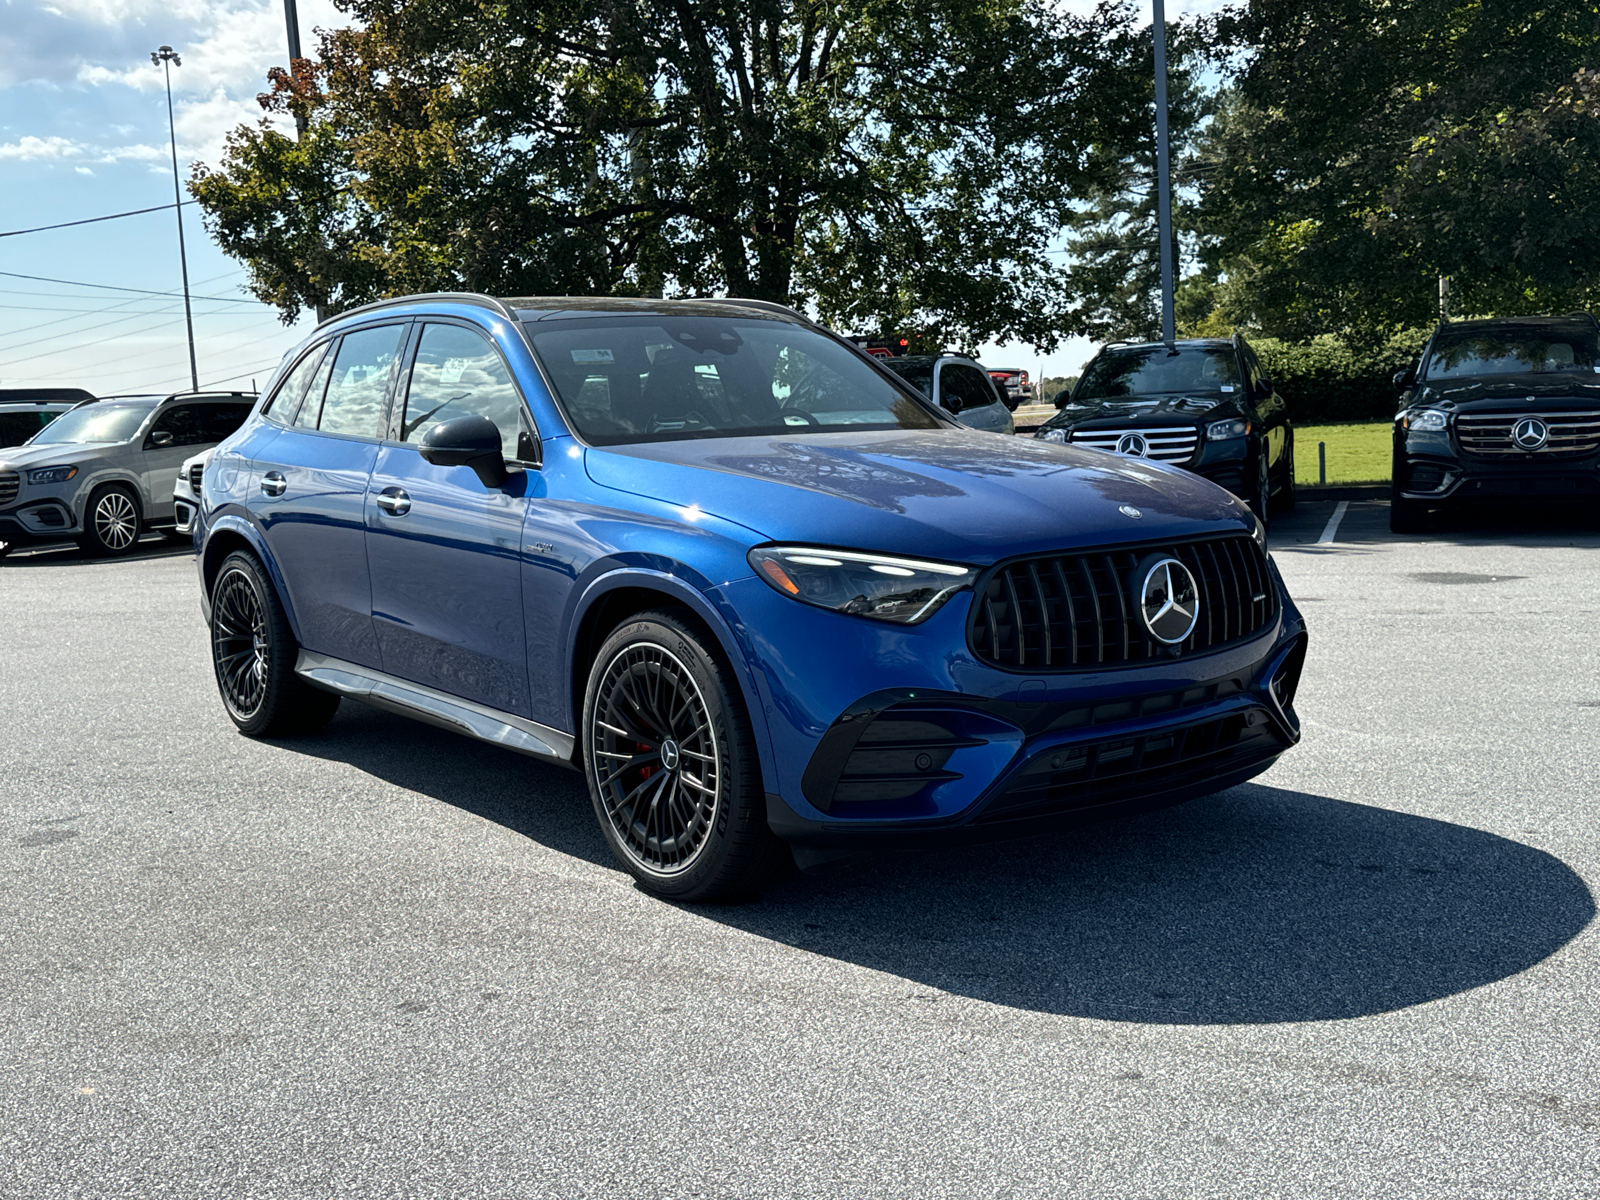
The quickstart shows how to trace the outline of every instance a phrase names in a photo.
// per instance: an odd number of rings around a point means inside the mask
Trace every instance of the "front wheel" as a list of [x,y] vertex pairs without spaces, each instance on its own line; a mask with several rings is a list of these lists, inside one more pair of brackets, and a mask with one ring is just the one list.
[[610,634],[597,655],[586,686],[581,747],[590,793],[601,828],[614,854],[645,890],[666,898],[692,902],[728,900],[757,893],[778,874],[787,851],[766,824],[764,795],[752,731],[733,675],[684,614],[657,610],[634,617]]
[[230,553],[218,570],[212,590],[211,638],[215,676],[226,712],[242,733],[255,738],[311,732],[332,718],[341,698],[308,685],[294,673],[299,648],[282,605],[260,561],[248,552]]
[[142,529],[142,521],[136,500],[129,488],[119,485],[111,485],[96,490],[91,496],[85,510],[84,532],[79,541],[79,547],[87,553],[102,557],[122,556],[134,552]]

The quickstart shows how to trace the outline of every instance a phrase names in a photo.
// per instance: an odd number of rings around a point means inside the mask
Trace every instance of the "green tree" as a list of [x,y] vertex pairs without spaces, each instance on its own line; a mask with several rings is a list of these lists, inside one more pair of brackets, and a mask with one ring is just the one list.
[[190,186],[221,246],[248,266],[254,291],[291,318],[304,306],[342,307],[384,295],[454,287],[508,294],[722,294],[815,305],[824,319],[862,331],[914,328],[950,344],[1012,338],[1048,349],[1068,325],[1069,293],[1044,251],[1076,194],[1098,173],[1085,131],[1115,123],[1140,83],[1115,48],[1132,16],[1110,7],[1088,20],[1063,15],[1043,0],[639,0],[551,0],[535,5],[453,0],[340,0],[354,26],[322,34],[319,59],[275,72],[263,106],[306,118],[309,135],[298,144],[263,124],[235,130],[217,167],[197,166]]
[[1438,276],[1451,275],[1454,311],[1481,314],[1568,309],[1600,301],[1600,138],[1600,76],[1592,69],[1600,50],[1600,4],[1587,0],[1552,6],[1540,0],[1412,0],[1254,0],[1222,23],[1224,39],[1246,53],[1245,64],[1207,133],[1200,154],[1206,169],[1200,222],[1218,322],[1249,326],[1299,342],[1331,330],[1374,346],[1399,327],[1427,324],[1436,312]]

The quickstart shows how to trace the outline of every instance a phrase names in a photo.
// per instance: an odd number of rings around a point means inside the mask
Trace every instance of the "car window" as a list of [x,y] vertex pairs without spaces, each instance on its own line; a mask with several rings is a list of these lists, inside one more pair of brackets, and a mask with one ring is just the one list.
[[0,447],[19,445],[35,435],[59,415],[59,410],[30,410],[20,412],[0,413]]
[[277,419],[285,423],[294,423],[300,403],[306,393],[308,385],[320,366],[329,343],[322,343],[310,350],[291,370],[269,400],[263,411],[269,412]]
[[410,375],[400,433],[401,441],[416,442],[436,425],[462,416],[477,415],[491,419],[500,430],[505,458],[516,459],[518,435],[522,428],[523,403],[514,385],[508,367],[491,341],[480,333],[454,324],[427,324],[422,331]]
[[819,432],[842,427],[941,429],[940,418],[899,389],[855,353],[814,329],[788,322],[733,317],[652,315],[578,318],[526,323],[533,345],[578,433],[595,444],[605,445],[689,438]]
[[320,431],[366,437],[377,437],[391,368],[401,348],[405,325],[386,325],[347,334],[340,342],[327,382],[317,426]]
[[933,368],[931,363],[906,364],[892,359],[882,363],[885,367],[915,387],[925,395],[931,395]]
[[986,406],[995,402],[997,397],[989,378],[983,372],[964,364],[950,363],[943,366],[940,372],[941,400],[957,394],[960,398],[963,408],[974,408]]
[[329,377],[333,366],[335,341],[323,356],[303,399],[293,416],[292,425],[301,428],[315,429],[319,419]]
[[103,402],[84,406],[63,414],[36,435],[32,444],[66,444],[121,443],[133,438],[154,407],[150,404],[109,404]]
[[1593,330],[1538,329],[1525,327],[1490,331],[1442,331],[1435,337],[1426,368],[1426,377],[1429,381],[1483,375],[1593,373],[1600,372],[1600,341]]
[[1163,345],[1104,352],[1091,363],[1074,394],[1074,400],[1182,392],[1235,392],[1241,384],[1237,358],[1232,347],[1184,347],[1170,351]]
[[247,403],[233,403],[221,402],[201,406],[201,418],[204,443],[219,443],[238,429],[248,417],[253,406]]
[[173,436],[169,447],[181,447],[201,444],[205,440],[201,418],[201,406],[192,404],[179,404],[167,409],[158,416],[146,438],[147,447],[156,433],[165,432]]

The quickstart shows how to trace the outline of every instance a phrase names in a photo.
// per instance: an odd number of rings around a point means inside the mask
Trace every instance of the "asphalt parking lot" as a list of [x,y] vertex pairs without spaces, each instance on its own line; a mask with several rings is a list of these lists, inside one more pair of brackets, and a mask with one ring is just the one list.
[[1600,1194],[1600,948],[1593,891],[1600,885],[1600,522],[1500,511],[1410,538],[1390,536],[1382,503],[1308,504],[1274,526],[1275,557],[1307,616],[1314,638],[1299,700],[1306,740],[1258,781],[1183,807],[1044,841],[875,859],[825,877],[795,877],[756,904],[682,908],[645,897],[611,861],[578,776],[348,702],[322,735],[256,744],[237,736],[214,695],[191,558],[157,541],[136,559],[105,564],[62,550],[15,555],[0,566],[0,1187],[5,1197],[219,1196],[374,1197],[1592,1197]]

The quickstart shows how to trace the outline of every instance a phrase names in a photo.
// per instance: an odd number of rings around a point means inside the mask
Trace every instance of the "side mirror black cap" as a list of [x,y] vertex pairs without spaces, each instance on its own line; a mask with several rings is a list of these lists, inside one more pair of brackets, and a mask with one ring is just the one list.
[[508,474],[504,462],[500,432],[494,422],[480,415],[469,415],[444,422],[431,428],[420,440],[419,453],[424,460],[434,465],[448,467],[467,466],[475,472],[486,487],[495,488],[503,484]]

